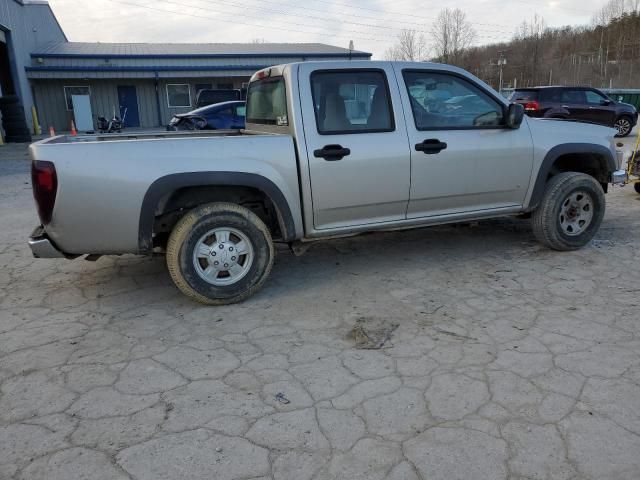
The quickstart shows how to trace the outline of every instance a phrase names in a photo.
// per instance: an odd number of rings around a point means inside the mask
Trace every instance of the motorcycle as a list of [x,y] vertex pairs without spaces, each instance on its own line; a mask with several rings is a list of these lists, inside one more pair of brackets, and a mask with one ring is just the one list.
[[100,133],[113,133],[115,132],[120,133],[124,128],[124,123],[126,118],[127,110],[125,107],[124,113],[122,118],[118,117],[115,113],[115,109],[114,108],[113,116],[111,120],[107,120],[104,116],[99,115],[97,118],[97,123],[98,129]]

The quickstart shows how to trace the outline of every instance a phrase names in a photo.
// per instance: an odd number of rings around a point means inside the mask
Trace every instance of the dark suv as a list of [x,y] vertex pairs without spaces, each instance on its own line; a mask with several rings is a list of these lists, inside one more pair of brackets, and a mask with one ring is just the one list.
[[638,120],[638,113],[633,105],[614,101],[603,93],[596,89],[587,87],[553,87],[540,87],[516,89],[510,97],[510,101],[522,104],[527,115],[535,117],[570,119],[615,127],[618,131],[617,137],[622,137],[629,135]]

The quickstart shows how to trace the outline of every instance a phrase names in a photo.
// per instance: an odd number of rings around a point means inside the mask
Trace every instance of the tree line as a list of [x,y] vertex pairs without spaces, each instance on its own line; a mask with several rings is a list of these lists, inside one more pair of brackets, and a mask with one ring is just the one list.
[[473,73],[498,89],[502,69],[504,87],[548,85],[580,85],[607,88],[640,88],[640,0],[610,0],[606,5],[596,12],[590,25],[549,28],[542,17],[536,15],[520,24],[513,38],[508,41],[480,46],[471,46],[478,35],[463,11],[459,9],[443,9],[426,35],[409,30],[402,31],[395,44],[386,51],[385,58],[390,60],[431,61],[459,66]]

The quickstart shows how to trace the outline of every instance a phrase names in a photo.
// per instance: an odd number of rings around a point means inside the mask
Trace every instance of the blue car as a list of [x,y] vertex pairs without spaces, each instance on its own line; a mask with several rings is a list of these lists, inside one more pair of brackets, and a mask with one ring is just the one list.
[[186,130],[207,130],[230,129],[243,129],[245,126],[245,120],[246,102],[242,101],[228,101],[199,108],[190,112],[183,114],[175,114],[167,128],[168,131]]

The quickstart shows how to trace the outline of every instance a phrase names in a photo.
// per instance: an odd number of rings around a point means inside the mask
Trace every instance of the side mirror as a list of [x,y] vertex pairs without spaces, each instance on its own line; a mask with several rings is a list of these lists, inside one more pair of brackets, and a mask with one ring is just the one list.
[[525,114],[524,107],[520,104],[515,103],[511,103],[508,108],[506,123],[507,127],[511,129],[518,129],[521,125]]
[[608,106],[612,104],[613,102],[611,100],[607,99],[602,99],[600,103],[604,106]]

